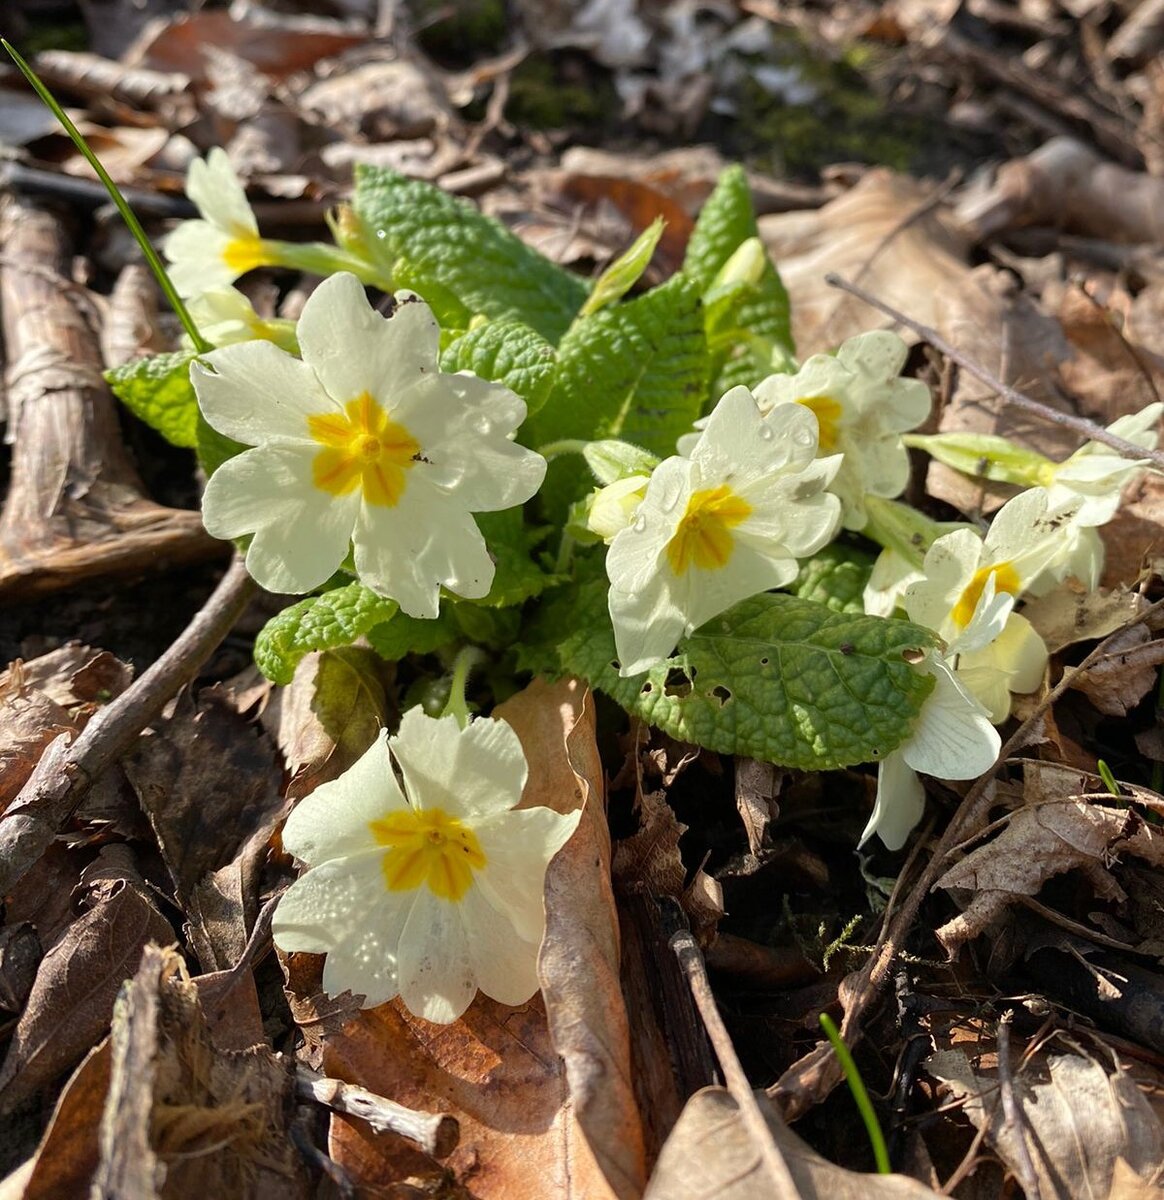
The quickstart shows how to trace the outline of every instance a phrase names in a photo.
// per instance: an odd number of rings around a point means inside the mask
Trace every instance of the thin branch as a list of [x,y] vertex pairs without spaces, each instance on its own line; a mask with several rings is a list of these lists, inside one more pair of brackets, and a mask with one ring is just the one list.
[[1009,1058],[1010,1046],[1010,1025],[1014,1013],[1008,1010],[1000,1019],[997,1029],[998,1072],[1002,1105],[1005,1122],[1014,1132],[1017,1163],[1017,1172],[1026,1200],[1041,1200],[1041,1192],[1027,1141],[1027,1123],[1015,1093]]
[[324,1076],[301,1064],[296,1066],[296,1091],[301,1098],[313,1100],[341,1113],[363,1119],[378,1132],[393,1132],[414,1141],[426,1153],[435,1158],[445,1158],[455,1149],[459,1139],[459,1122],[450,1114],[428,1113],[413,1110],[358,1086]]
[[0,894],[10,891],[42,855],[83,800],[95,778],[129,750],[143,729],[160,714],[167,701],[192,679],[236,623],[254,591],[254,584],[237,555],[216,589],[180,636],[125,692],[96,713],[71,745],[64,733],[49,745],[16,799],[0,817]]
[[1006,402],[1047,422],[1070,429],[1091,440],[1101,443],[1134,460],[1148,459],[1164,470],[1164,450],[1144,448],[1109,432],[1106,428],[1084,418],[1061,412],[1046,405],[1009,386],[984,367],[944,339],[936,330],[917,321],[891,306],[858,284],[850,282],[833,273],[827,273],[824,278],[828,284],[848,292],[912,331],[967,372],[996,391]]
[[[737,1057],[729,1034],[718,1011],[703,957],[690,930],[680,927],[670,934],[669,943],[679,962],[721,1067],[729,1091],[736,1104],[744,1126],[758,1150],[760,1161],[774,1190],[772,1195],[783,1200],[798,1200],[800,1193],[757,1100],[755,1093]],[[672,923],[678,920],[678,914],[669,905],[665,907],[664,920]]]

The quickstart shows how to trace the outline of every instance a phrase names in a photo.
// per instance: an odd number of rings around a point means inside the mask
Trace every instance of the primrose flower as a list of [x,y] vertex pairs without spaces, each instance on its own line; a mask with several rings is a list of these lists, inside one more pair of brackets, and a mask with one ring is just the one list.
[[865,495],[894,498],[903,492],[909,477],[909,458],[900,435],[925,421],[931,406],[930,392],[923,382],[898,377],[909,350],[900,338],[888,331],[871,331],[846,340],[834,355],[815,355],[806,360],[795,375],[771,375],[755,388],[756,401],[765,414],[776,405],[795,402],[814,411],[820,426],[819,446],[821,454],[843,453],[844,458],[831,489],[842,499],[844,527],[858,530],[866,524]]
[[945,657],[931,653],[918,668],[933,676],[935,685],[925,702],[909,738],[879,763],[877,794],[874,809],[859,842],[863,844],[875,833],[889,850],[900,849],[924,812],[924,789],[917,772],[945,779],[975,779],[989,769],[996,760],[1002,743],[986,709],[975,699],[955,675]]
[[331,996],[347,990],[364,996],[364,1007],[375,1007],[399,994],[412,1013],[434,1022],[451,1023],[465,1011],[477,990],[506,1005],[523,1004],[537,990],[536,961],[545,926],[543,890],[547,865],[577,828],[581,810],[564,815],[543,807],[518,808],[528,768],[517,734],[502,720],[478,719],[461,728],[454,716],[431,718],[415,707],[404,714],[397,735],[388,739],[383,731],[365,754],[339,778],[316,789],[293,810],[283,829],[284,848],[310,867],[281,898],[272,924],[273,939],[283,950],[327,954],[322,985]]
[[228,539],[254,534],[245,558],[249,572],[271,591],[301,593],[321,585],[339,568],[354,545],[354,569],[361,581],[415,617],[437,617],[440,586],[463,597],[482,598],[491,586],[495,568],[471,513],[503,510],[523,502],[535,493],[545,473],[545,459],[510,440],[526,413],[524,402],[507,388],[471,376],[440,373],[437,361],[439,328],[427,306],[418,300],[403,300],[387,320],[372,309],[356,276],[340,272],[322,283],[306,302],[297,329],[302,361],[262,340],[223,347],[191,365],[191,376],[204,417],[215,430],[253,447],[224,463],[210,478],[203,499],[203,523],[213,536]]
[[[1051,508],[1074,503],[1079,506],[1074,521],[1081,527],[1101,526],[1111,520],[1119,506],[1122,489],[1137,472],[1152,465],[1150,460],[1130,460],[1122,457],[1109,446],[1090,440],[1063,462],[1044,466],[1041,480],[1048,488]],[[1158,424],[1164,403],[1158,402],[1147,405],[1141,412],[1120,418],[1107,427],[1107,431],[1148,450],[1156,449],[1158,439]]]
[[256,339],[266,339],[291,352],[297,349],[294,321],[277,318],[268,320],[260,317],[246,296],[232,286],[201,293],[187,300],[187,309],[201,335],[214,346],[219,347]]
[[986,708],[995,724],[1007,719],[1013,693],[1033,691],[1040,683],[1048,656],[1044,642],[1025,619],[1013,611],[1015,603],[1062,555],[1066,533],[1073,517],[1072,509],[1049,511],[1047,490],[1036,488],[1020,493],[1000,509],[984,539],[971,529],[958,529],[935,540],[924,558],[925,579],[909,585],[901,601],[910,619],[935,631],[945,640],[960,680]]
[[223,149],[214,147],[205,160],[195,159],[189,167],[186,194],[198,209],[201,219],[183,221],[167,237],[163,249],[169,261],[169,274],[179,294],[185,298],[229,286],[235,279],[254,268],[274,261],[259,233],[256,219],[245,196],[245,192]]
[[839,455],[817,460],[817,418],[805,408],[784,406],[764,420],[748,388],[736,387],[724,395],[710,416],[690,458],[670,457],[655,468],[632,523],[614,536],[605,561],[610,582],[609,605],[622,676],[638,674],[666,656],[680,638],[738,602],[763,591],[790,583],[798,573],[797,559],[812,554],[832,538],[839,522],[840,501],[825,490],[839,469]]

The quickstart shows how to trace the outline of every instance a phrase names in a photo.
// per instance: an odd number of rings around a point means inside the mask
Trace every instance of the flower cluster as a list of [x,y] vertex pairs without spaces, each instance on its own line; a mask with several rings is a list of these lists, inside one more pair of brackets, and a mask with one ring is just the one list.
[[427,1020],[447,1024],[463,1014],[477,990],[504,1004],[523,1004],[537,989],[536,962],[545,926],[543,887],[547,864],[575,832],[581,811],[563,815],[543,807],[518,808],[527,776],[527,762],[515,731],[502,720],[474,720],[462,729],[455,717],[431,718],[415,707],[404,714],[395,737],[382,733],[351,769],[301,800],[284,825],[283,847],[310,867],[280,899],[271,931],[281,949],[327,955],[322,984],[331,996],[347,990],[363,996],[363,1007],[374,1007],[399,995],[410,1011]]

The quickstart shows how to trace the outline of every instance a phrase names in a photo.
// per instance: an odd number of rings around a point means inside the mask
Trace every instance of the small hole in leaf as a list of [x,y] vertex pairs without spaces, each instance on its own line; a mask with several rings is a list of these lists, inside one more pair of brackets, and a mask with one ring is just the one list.
[[611,661],[609,665],[613,670],[618,671],[620,670],[620,661],[616,659]]
[[764,656],[759,659],[761,666],[768,666],[770,662],[769,656]]
[[679,668],[670,668],[664,683],[664,694],[669,697],[676,698],[684,698],[692,692],[692,680],[686,672]]
[[902,655],[904,660],[912,665],[916,665],[924,660],[926,656],[926,651],[916,648],[909,648],[904,650]]
[[717,685],[711,691],[709,695],[717,699],[722,706],[726,705],[732,698],[732,692],[726,687],[722,685]]
[[848,656],[855,653],[855,646],[851,643],[840,643],[839,649],[842,655]]
[[652,693],[653,689],[653,684],[650,682],[646,682],[642,687],[640,691],[640,695],[648,695]]

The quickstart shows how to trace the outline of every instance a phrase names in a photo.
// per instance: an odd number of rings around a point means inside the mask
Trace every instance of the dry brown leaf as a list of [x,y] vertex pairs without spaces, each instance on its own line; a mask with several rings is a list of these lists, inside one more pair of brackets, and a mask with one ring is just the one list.
[[1115,634],[1106,645],[1107,649],[1102,659],[1084,670],[1072,672],[1069,687],[1084,693],[1099,711],[1112,716],[1124,716],[1142,700],[1144,696],[1156,686],[1158,666],[1164,661],[1164,641],[1153,640],[1147,628],[1141,623]]
[[282,808],[281,777],[267,734],[235,711],[221,688],[203,689],[196,702],[184,693],[171,716],[146,733],[121,764],[150,821],[174,886],[177,900],[182,909],[204,878],[233,860],[241,844],[260,829],[271,824]]
[[265,728],[275,736],[291,782],[286,794],[291,798],[301,798],[350,767],[369,745],[381,727],[387,725],[389,716],[383,679],[384,663],[373,651],[350,646],[342,651],[309,654],[300,662],[290,685],[275,692],[261,716]]
[[65,1197],[87,1196],[90,1181],[99,1161],[97,1133],[109,1084],[110,1046],[108,1037],[89,1053],[65,1085],[34,1157],[31,1174],[23,1194],[23,1200],[61,1200]]
[[[458,1023],[436,1026],[410,1015],[398,1001],[360,1014],[338,1034],[324,1036],[324,1071],[410,1106],[451,1112],[461,1124],[461,1142],[452,1156],[439,1165],[397,1139],[373,1138],[356,1123],[337,1117],[332,1120],[331,1151],[365,1188],[388,1187],[407,1179],[447,1179],[447,1169],[480,1200],[519,1196],[595,1198],[637,1196],[645,1172],[636,1110],[630,1094],[627,1022],[617,979],[617,942],[603,848],[602,776],[594,739],[592,709],[580,684],[535,684],[497,710],[513,721],[531,763],[524,803],[544,802],[559,811],[572,811],[584,799],[591,813],[555,862],[547,879],[547,944],[538,972],[547,983],[548,1018],[540,996],[521,1007],[505,1007],[479,995]],[[583,1124],[599,1142],[593,1149],[582,1133]],[[600,1154],[611,1177],[608,1182],[594,1154]]]
[[1131,854],[1157,866],[1164,864],[1164,836],[1158,827],[1147,825],[1134,811],[1114,809],[1073,797],[1028,805],[1010,814],[998,836],[972,851],[938,880],[934,887],[967,891],[970,900],[964,912],[936,931],[943,945],[952,955],[960,945],[983,932],[1018,897],[1036,895],[1047,880],[1067,870],[1082,870],[1101,899],[1121,901],[1127,897],[1106,868],[1117,855]]
[[30,994],[43,953],[42,944],[34,926],[27,922],[14,922],[0,927],[0,1008],[14,1015],[22,1011]]
[[92,906],[76,920],[42,959],[26,1008],[16,1028],[0,1074],[0,1111],[10,1111],[76,1063],[107,1030],[114,1002],[123,982],[137,969],[144,947],[151,942],[168,943],[174,934],[139,881],[124,877],[114,880],[102,880],[93,887]]
[[770,215],[759,218],[760,233],[781,274],[792,301],[793,331],[800,356],[833,350],[842,340],[868,330],[892,327],[892,322],[859,300],[828,285],[823,278],[828,271],[859,283],[884,301],[925,324],[935,325],[934,297],[942,287],[961,288],[968,275],[968,244],[939,211],[926,211],[934,190],[904,176],[875,168],[850,191],[816,211]]
[[1164,477],[1146,472],[1142,479],[1125,492],[1124,501],[1114,518],[1100,530],[1106,553],[1102,584],[1109,587],[1120,584],[1131,585],[1141,578],[1146,568],[1157,574],[1164,572]]
[[424,137],[444,130],[454,118],[446,93],[436,73],[408,60],[367,62],[314,83],[298,97],[298,104],[310,121],[352,136],[362,136],[374,142]]
[[[1066,409],[1061,395],[1053,386],[1056,370],[1072,352],[1057,322],[1039,310],[1025,294],[1017,292],[1011,275],[985,264],[938,288],[932,300],[936,330],[950,343],[1005,382],[1054,409]],[[1077,434],[1023,412],[1002,400],[992,388],[961,370],[939,418],[938,431],[988,433],[1005,437],[1055,459],[1066,458],[1081,442]],[[935,461],[928,468],[927,493],[966,512],[992,511],[1014,492],[1013,488],[972,479]]]
[[1022,613],[1043,639],[1052,654],[1065,647],[1082,641],[1099,639],[1107,636],[1134,618],[1144,605],[1142,597],[1122,586],[1109,590],[1101,588],[1090,592],[1068,580],[1060,588],[1041,597],[1024,603]]
[[43,751],[59,734],[77,728],[68,712],[41,692],[23,685],[14,678],[0,693],[0,810],[6,808],[19,793],[39,761]]
[[1078,1052],[1059,1054],[1039,1053],[1014,1072],[1013,1086],[1026,1128],[1006,1119],[1000,1099],[996,1074],[975,1071],[963,1050],[950,1050],[932,1055],[925,1064],[927,1071],[942,1082],[961,1103],[964,1112],[1014,1173],[1019,1170],[1018,1138],[1026,1134],[1027,1149],[1043,1199],[1072,1200],[1082,1196],[1109,1197],[1118,1161],[1122,1159],[1141,1183],[1160,1183],[1164,1154],[1164,1130],[1134,1079],[1117,1062],[1112,1069]]
[[[759,1197],[775,1197],[763,1173],[756,1148],[738,1115],[736,1103],[724,1088],[705,1088],[689,1099],[656,1164],[644,1200],[755,1200]],[[901,1175],[864,1174],[843,1169],[818,1155],[765,1105],[761,1104],[773,1137],[798,1189],[795,1197],[780,1196],[778,1200],[920,1200],[938,1195],[923,1184]]]

